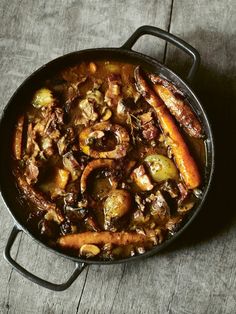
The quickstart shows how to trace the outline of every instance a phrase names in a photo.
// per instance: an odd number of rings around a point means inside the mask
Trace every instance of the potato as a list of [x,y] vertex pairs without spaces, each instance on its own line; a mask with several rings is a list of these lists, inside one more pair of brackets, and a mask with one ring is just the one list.
[[56,168],[54,174],[48,178],[45,182],[41,183],[40,188],[43,191],[47,193],[49,192],[50,193],[52,197],[54,197],[60,194],[61,190],[64,190],[68,182],[69,178],[70,172],[64,169]]
[[110,63],[106,63],[105,66],[105,68],[108,72],[117,74],[120,73],[121,70],[119,65],[118,64]]
[[119,189],[121,190],[115,189],[117,190],[112,190],[105,201],[104,206],[104,211],[106,218],[106,219],[110,220],[114,218],[119,218],[126,214],[129,210],[131,206],[131,197],[129,192],[125,190]]
[[178,171],[173,161],[167,157],[163,155],[157,154],[153,155],[150,155],[145,158],[145,162],[152,178],[155,182],[161,182],[169,179],[178,180]]
[[57,169],[56,175],[55,177],[55,181],[56,187],[61,188],[59,189],[64,189],[66,187],[69,177],[70,172],[64,169]]

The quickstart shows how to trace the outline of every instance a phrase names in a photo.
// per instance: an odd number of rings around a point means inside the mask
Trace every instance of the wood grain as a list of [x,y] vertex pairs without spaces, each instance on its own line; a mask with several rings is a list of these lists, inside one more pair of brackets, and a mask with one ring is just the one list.
[[[202,0],[114,1],[84,1],[68,0],[60,1],[2,0],[0,4],[0,72],[1,76],[0,93],[1,111],[17,86],[32,72],[40,66],[58,56],[74,50],[96,47],[120,46],[137,27],[146,24],[154,25],[166,29],[183,38],[198,49],[201,53],[203,62],[195,82],[194,88],[206,107],[213,124],[217,141],[218,167],[214,185],[208,201],[199,217],[187,232],[169,248],[156,256],[139,262],[124,265],[92,266],[83,272],[73,285],[66,291],[58,293],[41,288],[20,276],[2,258],[0,270],[0,313],[56,313],[170,313],[174,314],[207,313],[235,313],[236,303],[236,221],[235,206],[229,197],[234,191],[230,187],[229,174],[233,172],[233,153],[227,153],[233,142],[233,121],[235,114],[236,83],[235,78],[235,43],[236,8],[234,0],[223,1],[215,0],[206,1]],[[73,263],[48,252],[25,235],[20,235],[15,244],[12,253],[18,262],[34,273],[54,282],[61,282],[67,278],[73,269]],[[166,61],[168,65],[183,76],[190,62],[184,54],[168,45],[166,51],[164,42],[145,35],[133,48]],[[0,204],[0,250],[1,256],[13,222],[1,199]]]

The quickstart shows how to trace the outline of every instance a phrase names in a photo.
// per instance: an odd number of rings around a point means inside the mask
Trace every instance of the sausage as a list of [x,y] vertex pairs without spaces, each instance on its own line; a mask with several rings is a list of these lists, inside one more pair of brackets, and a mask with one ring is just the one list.
[[75,234],[71,234],[60,237],[57,242],[60,247],[68,249],[79,249],[82,245],[87,244],[105,244],[109,243],[117,245],[124,245],[151,242],[151,239],[147,236],[143,234],[132,232],[111,232],[107,231],[97,232],[92,232],[88,231],[83,233]]
[[172,84],[165,80],[154,74],[150,74],[149,77],[153,84],[153,89],[159,96],[163,101],[171,113],[176,119],[184,129],[189,136],[196,138],[203,138],[203,132],[201,124],[192,110],[186,103],[182,98],[176,97],[176,93],[181,94],[176,88],[174,88]]
[[37,206],[37,208],[43,211],[52,212],[54,212],[56,216],[58,221],[63,221],[64,217],[61,213],[59,208],[57,208],[56,204],[49,201],[45,199],[43,195],[33,187],[27,183],[26,179],[16,170],[14,174],[16,178],[18,186],[19,186],[24,194],[33,204]]
[[171,149],[177,166],[187,187],[190,189],[193,189],[199,186],[201,182],[200,174],[196,163],[191,155],[189,150],[180,132],[167,108],[163,102],[155,92],[150,88],[143,75],[141,71],[140,67],[136,67],[134,74],[136,82],[136,88],[145,99],[154,109],[156,113],[161,127],[164,133],[168,140],[168,144]]

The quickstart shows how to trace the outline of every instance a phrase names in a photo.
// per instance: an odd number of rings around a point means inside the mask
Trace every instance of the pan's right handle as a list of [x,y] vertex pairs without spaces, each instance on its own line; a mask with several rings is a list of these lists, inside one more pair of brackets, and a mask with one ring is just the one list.
[[75,268],[72,274],[69,278],[65,283],[59,284],[52,283],[48,281],[38,277],[35,275],[31,273],[16,262],[11,256],[10,252],[13,244],[19,232],[23,231],[20,229],[15,225],[12,230],[11,232],[4,251],[4,257],[11,266],[22,275],[33,282],[48,289],[55,291],[62,291],[67,289],[71,285],[84,269],[87,265],[88,264],[82,263],[75,263]]
[[144,35],[152,35],[159,38],[163,39],[168,42],[171,43],[182,50],[188,54],[192,57],[192,65],[187,76],[187,78],[188,82],[192,82],[193,79],[199,67],[200,63],[200,55],[198,51],[193,47],[183,40],[168,32],[156,27],[152,26],[144,25],[137,29],[131,36],[121,47],[122,49],[126,49],[130,50],[140,37]]

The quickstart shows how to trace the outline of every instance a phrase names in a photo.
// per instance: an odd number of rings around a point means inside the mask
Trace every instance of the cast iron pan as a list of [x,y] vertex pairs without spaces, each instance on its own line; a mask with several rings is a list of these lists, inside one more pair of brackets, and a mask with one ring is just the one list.
[[[84,50],[70,53],[54,60],[41,67],[27,78],[16,91],[4,109],[0,124],[1,143],[0,166],[0,187],[3,199],[8,210],[14,220],[14,226],[11,232],[4,252],[4,256],[14,269],[30,280],[42,286],[52,290],[59,291],[67,289],[74,281],[86,266],[90,264],[110,264],[128,262],[144,258],[151,255],[155,254],[177,238],[194,219],[201,208],[208,192],[212,177],[214,165],[214,148],[211,128],[205,112],[196,96],[188,84],[192,81],[200,63],[200,57],[198,52],[191,46],[177,37],[165,31],[155,27],[149,26],[142,26],[136,30],[132,36],[119,48],[104,48]],[[120,60],[141,65],[144,69],[154,73],[157,73],[174,83],[185,95],[191,106],[199,118],[203,126],[205,132],[206,164],[204,172],[202,189],[203,193],[197,204],[184,223],[178,232],[168,239],[162,244],[143,254],[115,261],[94,261],[73,257],[59,252],[44,244],[31,233],[26,225],[23,215],[24,211],[24,204],[19,201],[19,194],[10,168],[12,132],[16,121],[17,115],[23,110],[38,84],[62,68],[84,61],[100,59],[110,59]],[[59,255],[72,260],[75,262],[75,268],[73,273],[65,283],[59,284],[51,283],[36,276],[25,269],[14,260],[10,254],[11,248],[16,238],[18,233],[22,231],[32,237],[36,242]],[[187,77],[187,83],[164,65],[152,58],[132,50],[133,46],[140,37],[145,34],[152,35],[163,39],[173,44],[191,56],[192,60],[192,65]]]

